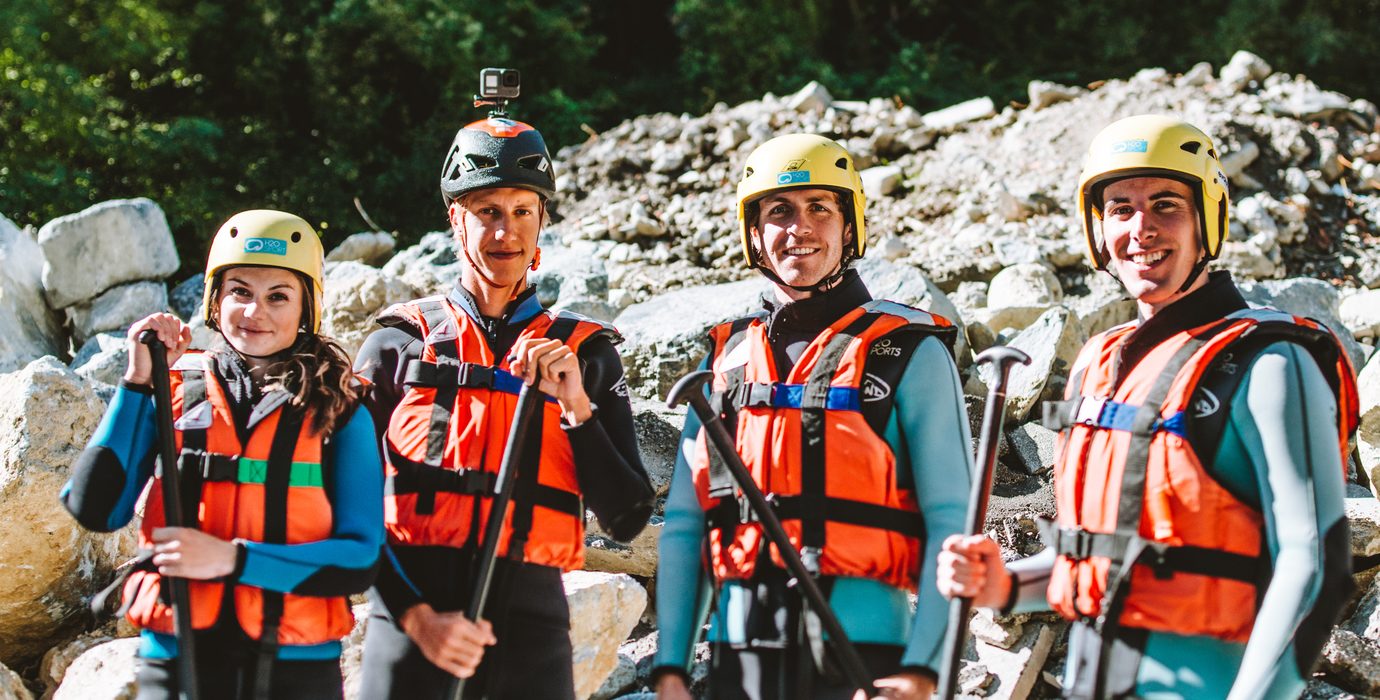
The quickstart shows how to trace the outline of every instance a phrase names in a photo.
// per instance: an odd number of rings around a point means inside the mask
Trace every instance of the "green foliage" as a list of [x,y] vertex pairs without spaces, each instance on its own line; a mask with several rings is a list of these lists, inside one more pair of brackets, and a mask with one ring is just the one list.
[[352,203],[357,196],[381,225],[401,231],[405,242],[444,225],[436,185],[441,156],[457,128],[483,114],[470,105],[479,67],[514,66],[524,71],[524,94],[512,114],[539,125],[553,149],[585,140],[585,125],[602,130],[634,115],[654,111],[703,112],[719,101],[734,103],[820,80],[839,98],[895,97],[924,111],[979,96],[1023,102],[1027,81],[1038,78],[1076,84],[1130,74],[1149,65],[1180,71],[1203,59],[1219,67],[1239,48],[1254,50],[1279,70],[1304,73],[1324,86],[1359,97],[1380,99],[1371,67],[1380,61],[1376,0],[1188,0],[1151,6],[1124,0],[1061,6],[1022,0],[756,0],[508,0],[114,0],[9,0],[0,7],[0,213],[33,226],[110,198],[149,195],[163,206],[181,242],[185,272],[199,268],[204,241],[229,214],[249,207],[276,207],[302,214],[323,228],[328,248],[362,225]]

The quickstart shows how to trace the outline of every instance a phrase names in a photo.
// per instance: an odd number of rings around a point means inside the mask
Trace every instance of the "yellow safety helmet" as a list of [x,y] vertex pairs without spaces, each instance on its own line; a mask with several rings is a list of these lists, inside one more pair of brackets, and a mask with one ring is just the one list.
[[216,322],[211,316],[211,305],[215,276],[226,268],[241,266],[275,267],[299,272],[308,278],[310,287],[312,332],[319,333],[322,313],[323,247],[318,234],[307,221],[295,215],[275,210],[249,210],[234,215],[220,227],[212,242],[204,276],[203,319],[213,328]]
[[772,192],[789,189],[817,188],[828,189],[852,195],[852,212],[845,210],[845,218],[853,225],[855,242],[854,254],[858,259],[863,256],[866,244],[864,221],[865,198],[860,177],[848,152],[833,140],[815,134],[791,134],[774,138],[757,147],[749,156],[737,188],[738,201],[737,214],[744,257],[749,267],[756,268],[760,266],[754,255],[750,237],[751,222],[747,221],[747,209],[752,202]]
[[1136,177],[1166,177],[1184,182],[1193,190],[1199,214],[1199,228],[1205,261],[1217,258],[1228,231],[1227,221],[1229,206],[1228,183],[1212,139],[1195,126],[1179,119],[1157,115],[1141,115],[1122,119],[1104,128],[1092,141],[1085,166],[1080,177],[1078,195],[1089,256],[1097,270],[1106,270],[1108,255],[1101,237],[1102,189],[1114,180]]

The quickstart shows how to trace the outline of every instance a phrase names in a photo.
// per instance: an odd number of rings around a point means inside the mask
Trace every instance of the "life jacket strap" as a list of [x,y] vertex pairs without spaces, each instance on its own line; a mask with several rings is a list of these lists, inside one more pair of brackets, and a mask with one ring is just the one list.
[[[1118,402],[1103,398],[1082,396],[1062,401],[1048,401],[1043,404],[1042,424],[1050,430],[1061,431],[1076,425],[1083,425],[1103,429],[1133,432],[1136,428],[1136,416],[1141,409],[1140,405]],[[1178,411],[1165,418],[1158,419],[1149,425],[1150,433],[1164,431],[1187,439],[1186,415],[1184,411]]]
[[[804,402],[806,385],[777,382],[766,383],[760,382],[747,382],[738,385],[731,393],[724,394],[723,398],[733,409],[754,408],[801,408]],[[860,391],[854,387],[829,386],[825,395],[824,410],[861,411]]]
[[[516,395],[521,389],[524,380],[503,369],[481,364],[465,362],[457,364],[442,364],[420,361],[411,363],[405,373],[404,385],[408,387],[425,387],[454,390],[459,388],[480,389],[495,391]],[[555,402],[554,398],[548,396],[544,398],[549,402]]]
[[[858,526],[891,531],[912,538],[918,537],[925,527],[921,513],[859,501],[834,497],[825,497],[823,520]],[[716,529],[730,529],[742,524],[758,523],[759,519],[751,508],[746,498],[726,498],[705,512],[708,527]],[[782,496],[775,494],[767,494],[767,500],[781,521],[800,520],[804,514],[805,499],[799,496]]]
[[1133,564],[1150,567],[1158,578],[1167,579],[1178,573],[1193,574],[1237,581],[1257,586],[1268,580],[1270,573],[1269,561],[1261,556],[1251,556],[1223,550],[1187,545],[1170,545],[1123,533],[1098,533],[1075,527],[1062,527],[1053,521],[1041,518],[1038,522],[1043,540],[1059,555],[1080,561],[1095,557],[1105,558],[1118,565],[1127,561],[1129,554],[1138,549]]

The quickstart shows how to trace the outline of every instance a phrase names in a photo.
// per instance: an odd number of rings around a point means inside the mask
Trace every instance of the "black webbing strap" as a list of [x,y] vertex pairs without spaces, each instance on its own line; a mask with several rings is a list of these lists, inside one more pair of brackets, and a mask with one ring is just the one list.
[[[301,409],[285,404],[280,410],[278,422],[271,444],[267,462],[263,496],[263,515],[264,519],[263,542],[271,544],[287,544],[288,497],[293,454],[301,432],[304,415]],[[255,669],[255,696],[261,700],[265,700],[271,696],[272,667],[279,647],[278,636],[284,608],[284,593],[261,588],[262,610],[262,629],[258,644],[258,662]]]
[[453,470],[433,467],[410,459],[397,452],[390,443],[387,447],[388,462],[398,471],[388,482],[387,486],[389,495],[444,492],[471,495],[492,495],[497,474],[479,469],[465,469]]
[[[857,526],[891,531],[913,538],[923,531],[923,519],[921,513],[853,500],[826,496],[824,500],[829,521]],[[758,522],[758,517],[747,504],[747,500],[724,499],[706,511],[707,525],[713,529],[731,529],[739,524]],[[779,519],[783,521],[797,520],[801,518],[805,500],[799,496],[782,496],[771,494],[768,499]]]
[[[1261,556],[1250,556],[1223,550],[1187,545],[1175,546],[1146,540],[1136,564],[1151,567],[1158,578],[1168,578],[1177,573],[1182,573],[1214,577],[1258,585],[1268,578],[1270,571],[1269,561]],[[1116,560],[1129,550],[1133,539],[1144,539],[1113,533],[1097,533],[1078,528],[1059,527],[1054,521],[1043,518],[1037,521],[1043,541],[1058,554],[1076,560],[1100,557]]]
[[[530,424],[531,435],[518,436],[527,442],[518,467],[513,493],[511,527],[508,541],[507,558],[516,561],[523,561],[525,547],[531,532],[539,489],[538,479],[541,459],[541,446],[543,441],[545,413],[544,404],[537,408]],[[544,337],[566,343],[578,325],[578,319],[561,314],[557,316],[547,328]],[[583,518],[583,504],[579,503],[576,517]],[[516,420],[516,416],[510,416],[510,420]]]
[[881,318],[883,314],[863,313],[828,340],[804,384],[801,402],[801,489],[800,493],[801,549],[802,559],[814,575],[819,574],[819,558],[825,545],[826,523],[830,516],[826,491],[826,409],[831,383],[845,354],[856,338]]
[[1190,357],[1197,352],[1215,335],[1237,321],[1227,318],[1204,329],[1182,345],[1165,365],[1151,387],[1133,420],[1127,454],[1123,465],[1115,533],[1126,537],[1126,548],[1116,556],[1109,557],[1108,581],[1101,604],[1101,612],[1096,624],[1104,642],[1096,675],[1096,689],[1099,696],[1104,692],[1106,682],[1107,656],[1110,646],[1106,641],[1115,637],[1121,610],[1128,595],[1132,569],[1151,543],[1138,535],[1145,499],[1145,486],[1151,445],[1162,406],[1177,376]]
[[[723,371],[724,391],[711,393],[710,404],[715,407],[728,431],[737,436],[739,406],[734,405],[733,397],[737,396],[745,381],[747,366],[746,362]],[[725,462],[711,441],[706,440],[709,460],[709,483],[708,496],[712,498],[734,497],[735,484]],[[737,319],[731,323],[729,336],[716,354],[720,357],[728,355],[747,339],[747,330],[758,317],[750,316]]]

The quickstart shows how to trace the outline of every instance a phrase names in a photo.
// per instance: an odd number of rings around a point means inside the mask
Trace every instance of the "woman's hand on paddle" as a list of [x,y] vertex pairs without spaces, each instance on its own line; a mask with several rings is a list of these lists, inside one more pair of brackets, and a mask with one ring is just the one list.
[[133,384],[146,385],[150,384],[152,372],[152,364],[148,347],[138,340],[144,330],[152,330],[167,348],[166,357],[169,368],[186,352],[192,341],[191,328],[175,316],[167,313],[155,313],[133,324],[127,332],[128,350],[128,364],[124,377],[125,381]]
[[153,530],[154,556],[152,561],[161,575],[198,580],[206,580],[220,578],[231,574],[236,567],[238,550],[235,544],[192,528],[164,527]]

